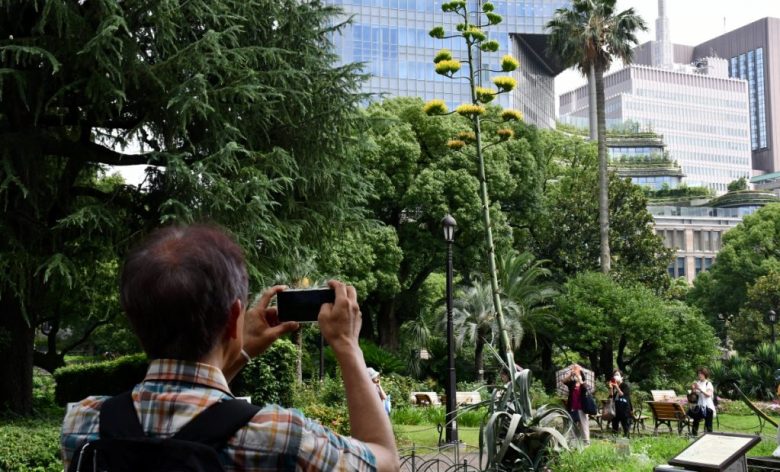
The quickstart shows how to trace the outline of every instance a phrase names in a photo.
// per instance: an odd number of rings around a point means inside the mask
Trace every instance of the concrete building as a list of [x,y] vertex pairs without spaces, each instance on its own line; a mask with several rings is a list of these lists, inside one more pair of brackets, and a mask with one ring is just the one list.
[[[765,205],[780,202],[780,197],[769,192],[748,190],[731,192],[708,201],[702,206],[666,205],[650,204],[647,209],[653,216],[656,233],[664,240],[665,247],[675,249],[676,257],[668,269],[671,277],[685,277],[690,283],[702,271],[709,269],[721,248],[724,233],[739,224],[745,216],[752,214]],[[693,202],[685,202],[685,205],[689,205]]]
[[[735,78],[740,78],[748,82],[750,121],[750,143],[752,154],[752,167],[755,174],[780,172],[780,18],[764,18],[695,46],[673,45],[674,62],[680,64],[695,64],[703,58],[716,57],[726,60],[728,76]],[[658,62],[657,52],[659,40],[643,44],[635,50],[634,64],[653,65]]]
[[607,136],[607,144],[610,163],[610,168],[615,170],[616,174],[622,178],[630,178],[633,183],[653,191],[665,189],[676,189],[684,176],[681,169],[666,150],[666,146],[662,136],[651,133],[637,133]]
[[[343,9],[346,15],[353,17],[353,23],[332,39],[344,63],[361,62],[366,64],[365,71],[371,75],[363,90],[378,97],[413,96],[425,99],[443,98],[451,108],[470,99],[470,91],[465,81],[449,79],[435,74],[432,60],[438,49],[449,48],[456,57],[465,57],[465,45],[461,38],[441,40],[431,38],[428,33],[433,27],[442,25],[448,33],[456,31],[457,15],[441,11],[442,0],[325,0],[326,4],[336,5]],[[500,97],[498,104],[523,111],[526,122],[545,128],[555,128],[555,102],[554,79],[563,69],[555,60],[547,55],[545,25],[553,16],[556,9],[570,5],[570,0],[495,0],[495,12],[503,17],[503,22],[487,30],[489,37],[499,42],[500,48],[497,53],[482,53],[483,66],[500,70],[499,61],[504,54],[511,53],[521,62],[521,68],[512,74],[519,84],[514,92]],[[470,10],[476,10],[482,0],[469,0]]]
[[[728,77],[728,61],[714,57],[704,58],[693,65],[675,63],[686,50],[670,47],[664,14],[665,0],[659,0],[659,19],[657,23],[656,44],[645,45],[639,52],[650,65],[633,64],[623,69],[605,76],[605,110],[608,123],[618,123],[630,120],[663,135],[669,152],[682,168],[687,186],[705,186],[720,194],[726,192],[729,183],[742,177],[749,179],[751,175],[751,154],[748,81]],[[589,105],[587,85],[560,96],[560,114],[562,122],[580,125],[587,123]]]

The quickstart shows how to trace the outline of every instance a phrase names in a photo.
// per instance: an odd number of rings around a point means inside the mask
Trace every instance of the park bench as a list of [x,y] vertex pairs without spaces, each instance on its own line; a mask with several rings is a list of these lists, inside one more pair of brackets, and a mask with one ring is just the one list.
[[673,431],[672,426],[672,422],[676,422],[677,426],[678,434],[682,434],[683,427],[690,433],[690,421],[686,413],[681,404],[671,401],[651,401],[647,403],[651,410],[654,423],[654,434],[658,435],[658,428],[662,423],[669,427],[670,433]]
[[441,405],[441,400],[436,392],[410,392],[410,402],[418,406],[437,406]]
[[679,399],[675,391],[673,390],[650,390],[650,391],[652,397],[652,401],[658,401],[662,402],[667,401],[667,402],[672,401],[678,401]]
[[456,392],[456,405],[470,405],[477,404],[481,402],[481,398],[480,393],[475,391],[469,392]]

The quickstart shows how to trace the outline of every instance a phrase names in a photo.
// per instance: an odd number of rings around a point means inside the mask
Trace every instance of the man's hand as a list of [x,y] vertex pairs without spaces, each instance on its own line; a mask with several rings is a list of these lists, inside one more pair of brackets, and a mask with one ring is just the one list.
[[352,287],[338,281],[332,280],[327,283],[335,291],[335,298],[334,303],[323,304],[318,316],[318,320],[321,332],[324,338],[337,354],[341,351],[359,348],[358,339],[362,322],[362,317],[357,300],[356,290]]
[[299,323],[292,321],[279,324],[276,307],[268,307],[272,297],[287,288],[286,286],[274,286],[264,291],[256,304],[248,309],[245,314],[243,340],[243,348],[252,359],[266,351],[271,344],[284,334],[299,329]]

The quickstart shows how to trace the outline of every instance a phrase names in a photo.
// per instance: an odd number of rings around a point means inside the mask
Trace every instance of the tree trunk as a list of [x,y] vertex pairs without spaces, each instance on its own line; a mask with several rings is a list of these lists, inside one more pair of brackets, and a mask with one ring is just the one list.
[[[554,368],[553,361],[553,344],[551,340],[547,339],[543,339],[541,345],[541,364],[543,372],[553,373]],[[547,375],[544,379],[546,388],[551,389],[555,387],[555,375]]]
[[611,342],[606,342],[601,345],[599,356],[599,374],[603,375],[605,379],[608,379],[611,375],[614,368],[613,349]]
[[393,350],[397,349],[398,345],[398,328],[396,318],[395,308],[397,301],[397,296],[381,305],[377,322],[379,333],[379,342],[380,346]]
[[598,135],[596,92],[596,84],[595,69],[592,63],[588,71],[589,103],[589,133],[591,141],[597,141],[599,134]]
[[623,372],[626,371],[625,350],[627,346],[627,339],[625,335],[621,335],[618,346],[617,361],[618,368]]
[[606,131],[605,100],[603,70],[601,66],[595,65],[597,110],[598,132],[598,168],[599,180],[598,184],[599,190],[599,217],[600,239],[600,263],[602,272],[608,274],[611,269],[611,259],[609,243],[609,228],[608,167],[606,141]]
[[303,382],[302,373],[302,354],[303,344],[302,329],[299,328],[295,333],[294,336],[297,354],[296,357],[296,382],[300,384]]
[[0,410],[7,409],[16,414],[26,415],[32,411],[32,375],[33,359],[34,327],[27,323],[21,313],[19,300],[10,293],[5,292],[0,295],[0,380]]
[[477,381],[481,383],[484,379],[484,361],[483,357],[484,347],[484,337],[478,336],[475,345],[475,370],[477,377]]

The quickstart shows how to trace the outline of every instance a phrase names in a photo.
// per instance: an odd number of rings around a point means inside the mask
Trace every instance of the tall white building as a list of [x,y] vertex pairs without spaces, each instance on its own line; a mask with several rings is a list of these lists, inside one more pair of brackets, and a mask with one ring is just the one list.
[[[729,183],[742,177],[751,178],[751,152],[748,84],[745,80],[728,77],[728,61],[717,58],[703,58],[690,65],[674,64],[664,16],[665,0],[659,0],[659,13],[652,62],[653,66],[631,65],[617,72],[605,75],[605,108],[608,124],[631,120],[664,136],[671,158],[679,163],[686,177],[683,181],[690,186],[707,186],[719,194],[726,192]],[[589,112],[587,85],[560,96],[560,121],[586,126]]]

